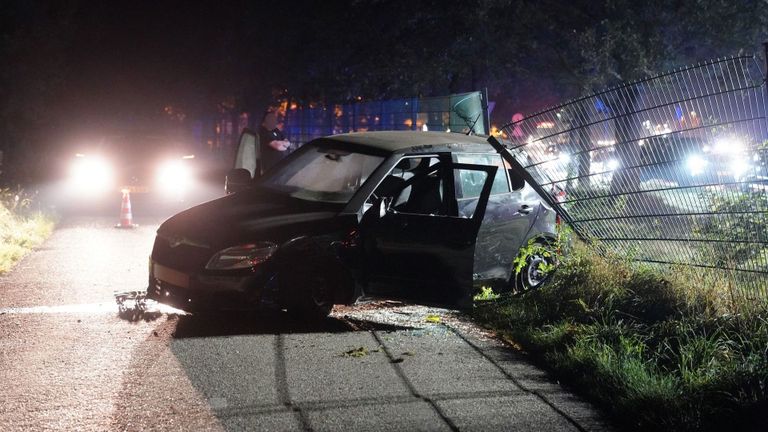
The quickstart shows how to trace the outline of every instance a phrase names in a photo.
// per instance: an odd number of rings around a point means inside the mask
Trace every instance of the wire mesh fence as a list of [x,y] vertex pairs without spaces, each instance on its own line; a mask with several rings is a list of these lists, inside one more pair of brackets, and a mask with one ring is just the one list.
[[511,153],[538,185],[558,197],[557,209],[579,236],[592,240],[601,247],[643,262],[667,265],[678,264],[713,270],[745,295],[768,298],[768,126],[766,120],[766,86],[764,76],[756,58],[745,56],[715,60],[663,74],[584,97],[506,125],[502,129]]
[[463,131],[471,129],[476,134],[487,134],[488,106],[482,91],[437,97],[411,98],[354,102],[343,104],[308,104],[304,106],[296,104],[287,104],[283,121],[283,130],[291,141],[301,145],[315,138],[341,133],[352,132],[395,130]]

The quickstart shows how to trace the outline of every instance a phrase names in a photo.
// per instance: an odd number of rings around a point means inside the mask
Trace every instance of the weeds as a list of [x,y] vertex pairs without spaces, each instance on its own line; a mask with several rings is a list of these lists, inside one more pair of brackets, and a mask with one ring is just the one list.
[[495,293],[491,287],[483,286],[478,294],[476,294],[473,298],[474,301],[489,301],[498,299],[500,297],[499,294]]
[[27,195],[21,190],[2,189],[0,193],[0,240],[0,275],[6,272],[29,251],[43,242],[51,233],[54,225],[52,219],[31,209],[33,205],[33,196]]
[[505,296],[494,302],[476,303],[475,314],[480,320],[507,334],[560,379],[569,382],[602,407],[622,426],[636,430],[761,430],[768,407],[768,305],[765,301],[731,296],[731,290],[718,275],[688,268],[665,268],[632,264],[627,258],[607,254],[599,255],[583,244],[573,243],[569,255],[559,258],[560,266],[545,286],[521,296]]

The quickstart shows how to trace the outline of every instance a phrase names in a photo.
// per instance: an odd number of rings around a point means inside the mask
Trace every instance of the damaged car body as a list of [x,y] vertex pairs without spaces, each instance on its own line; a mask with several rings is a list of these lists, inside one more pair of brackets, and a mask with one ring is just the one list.
[[519,171],[483,137],[437,132],[371,132],[343,134],[317,139],[303,146],[258,179],[252,179],[257,169],[257,139],[246,131],[241,139],[234,168],[227,177],[228,195],[189,209],[170,218],[159,227],[150,260],[148,298],[189,311],[216,309],[247,309],[270,304],[303,317],[326,317],[334,304],[352,304],[361,296],[409,300],[417,303],[462,308],[471,305],[473,294],[482,286],[519,291],[537,287],[544,279],[532,264],[516,275],[513,263],[521,247],[532,241],[545,244],[555,239],[555,213],[530,186]]

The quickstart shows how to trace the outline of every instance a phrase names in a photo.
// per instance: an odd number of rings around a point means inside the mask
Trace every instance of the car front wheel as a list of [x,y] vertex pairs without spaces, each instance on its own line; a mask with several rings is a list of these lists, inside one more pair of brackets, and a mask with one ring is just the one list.
[[514,276],[514,284],[513,289],[515,294],[520,294],[540,287],[546,283],[552,273],[553,268],[556,264],[555,253],[552,249],[551,245],[541,242],[537,242],[530,246],[531,249],[524,255],[525,262],[521,269]]
[[333,307],[334,292],[336,285],[336,277],[319,263],[312,263],[292,270],[281,275],[281,281],[284,291],[283,304],[289,314],[298,319],[306,321],[318,321],[328,317]]

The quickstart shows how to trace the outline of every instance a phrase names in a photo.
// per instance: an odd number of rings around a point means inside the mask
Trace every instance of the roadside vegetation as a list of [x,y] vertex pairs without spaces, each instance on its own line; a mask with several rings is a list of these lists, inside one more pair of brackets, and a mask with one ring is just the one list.
[[39,211],[34,210],[34,199],[22,190],[0,189],[0,237],[2,241],[0,245],[0,274],[6,273],[27,253],[35,247],[41,244],[52,232],[54,225],[53,219]]
[[[538,290],[512,297],[506,296],[490,301],[477,301],[474,313],[477,318],[510,339],[561,380],[604,409],[618,425],[630,430],[764,430],[768,403],[768,304],[765,298],[734,289],[715,273],[689,268],[662,268],[633,264],[625,257],[607,254],[601,255],[582,243],[574,241],[547,285]],[[482,297],[493,299],[491,293],[485,293]]]

